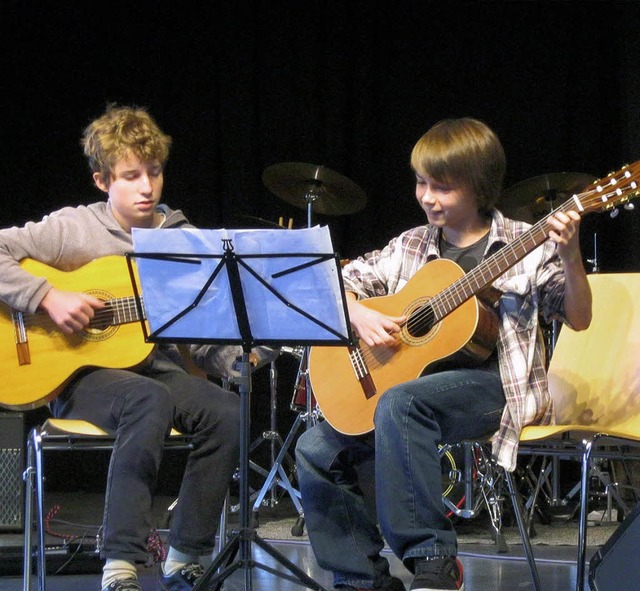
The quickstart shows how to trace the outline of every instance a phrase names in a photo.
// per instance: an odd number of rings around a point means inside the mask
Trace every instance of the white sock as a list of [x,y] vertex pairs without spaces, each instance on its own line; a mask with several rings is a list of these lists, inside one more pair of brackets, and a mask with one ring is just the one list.
[[197,556],[181,552],[170,545],[166,559],[162,564],[162,571],[165,576],[171,576],[187,564],[195,563],[199,561]]
[[206,570],[212,563],[214,559],[213,552],[209,553],[210,554],[200,556],[198,561],[201,566]]
[[125,560],[111,559],[107,559],[103,568],[102,589],[106,589],[111,583],[117,580],[132,578],[137,580],[137,573],[135,565]]

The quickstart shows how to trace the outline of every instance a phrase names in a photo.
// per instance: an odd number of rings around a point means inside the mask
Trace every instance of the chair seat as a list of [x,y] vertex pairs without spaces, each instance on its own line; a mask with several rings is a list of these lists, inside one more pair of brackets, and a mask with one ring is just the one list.
[[[69,419],[49,418],[44,423],[41,430],[42,432],[50,435],[63,434],[92,437],[113,437],[114,433],[102,429],[91,422],[79,419]],[[170,433],[170,437],[185,437],[185,435],[172,428]]]
[[[557,424],[546,426],[526,426],[520,434],[519,453],[529,455],[544,455],[580,460],[580,480],[573,489],[580,492],[578,524],[579,530],[575,591],[581,591],[585,588],[587,537],[587,521],[592,477],[599,478],[605,485],[608,494],[613,495],[626,513],[624,501],[617,492],[615,483],[601,479],[596,459],[638,460],[640,455],[640,366],[638,362],[637,345],[640,332],[640,308],[637,304],[637,295],[640,290],[640,273],[613,273],[608,274],[593,274],[588,277],[593,299],[593,318],[587,330],[576,332],[566,325],[561,329],[549,363],[548,374],[549,392],[553,401]],[[534,503],[548,476],[548,471],[530,481],[535,485],[532,496]]]
[[595,435],[600,434],[605,434],[612,437],[635,439],[637,436],[637,432],[618,427],[604,427],[597,425],[587,426],[579,424],[565,424],[561,425],[533,425],[525,427],[521,432],[520,443],[530,442],[540,440],[545,440],[569,434],[571,435],[571,439],[576,440],[586,437],[590,438]]

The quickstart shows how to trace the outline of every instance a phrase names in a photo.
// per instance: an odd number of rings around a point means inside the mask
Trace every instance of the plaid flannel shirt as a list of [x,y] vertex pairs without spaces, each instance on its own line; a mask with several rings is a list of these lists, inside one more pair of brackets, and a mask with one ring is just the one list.
[[[540,316],[548,323],[557,320],[567,323],[563,313],[564,291],[564,273],[554,243],[547,240],[498,277],[491,285],[502,293],[495,305],[499,320],[499,333],[497,343],[498,361],[506,399],[506,404],[499,429],[492,438],[492,450],[500,465],[511,471],[515,469],[519,437],[522,427],[531,424],[550,424],[553,420],[553,406],[548,390],[544,336],[540,324]],[[421,267],[440,256],[439,243],[440,232],[435,226],[423,225],[406,231],[391,240],[383,249],[373,251],[350,262],[343,269],[345,289],[354,292],[360,299],[388,295],[398,292]],[[528,231],[532,227],[526,223],[505,218],[500,211],[494,210],[488,241],[483,260]]]

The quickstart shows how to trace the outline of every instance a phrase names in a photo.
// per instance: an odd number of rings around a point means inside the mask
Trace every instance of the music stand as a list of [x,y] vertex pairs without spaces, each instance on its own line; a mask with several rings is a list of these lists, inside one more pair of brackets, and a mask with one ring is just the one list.
[[[146,340],[153,342],[181,342],[242,345],[243,354],[239,359],[239,377],[233,381],[238,384],[241,402],[239,488],[239,526],[194,587],[194,591],[205,589],[219,590],[224,580],[237,570],[244,569],[245,591],[252,590],[252,568],[258,568],[316,591],[326,590],[258,535],[250,524],[248,471],[249,464],[251,370],[249,355],[252,348],[260,344],[276,346],[286,343],[349,346],[353,344],[338,256],[332,250],[327,228],[314,228],[307,230],[256,230],[244,231],[177,229],[148,230],[139,228],[133,231],[134,253],[127,258],[137,306]],[[288,570],[290,574],[258,562],[252,558],[251,549],[253,542]],[[138,258],[136,270],[131,263],[131,258]],[[144,291],[144,307],[140,296]]]

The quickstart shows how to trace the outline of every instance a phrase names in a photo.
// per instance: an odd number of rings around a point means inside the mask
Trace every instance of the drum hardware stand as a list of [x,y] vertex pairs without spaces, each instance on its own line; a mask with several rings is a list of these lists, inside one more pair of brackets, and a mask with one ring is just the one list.
[[304,526],[304,514],[300,499],[300,492],[292,488],[291,483],[283,468],[283,462],[288,456],[288,451],[293,443],[299,429],[304,422],[308,428],[318,422],[318,411],[314,409],[308,410],[313,405],[312,394],[308,380],[307,359],[308,348],[304,348],[301,358],[294,387],[294,394],[305,388],[306,411],[299,411],[293,424],[281,447],[280,451],[273,462],[271,470],[268,474],[262,489],[255,500],[254,507],[254,514],[257,512],[272,481],[278,473],[293,502],[298,514],[298,518],[291,529],[292,535],[298,537],[303,536]]
[[[300,492],[293,485],[283,466],[285,461],[291,461],[295,471],[295,463],[288,451],[293,443],[299,429],[305,423],[307,430],[318,422],[318,412],[314,407],[313,397],[308,378],[307,361],[310,347],[303,347],[294,389],[294,394],[304,388],[305,394],[305,410],[301,411],[292,407],[298,414],[284,442],[281,438],[276,426],[277,394],[277,373],[275,362],[271,362],[270,382],[271,386],[271,418],[270,431],[266,431],[251,445],[250,452],[255,450],[262,442],[268,440],[271,444],[271,468],[268,472],[254,462],[250,461],[251,468],[266,478],[262,488],[251,496],[253,503],[253,522],[256,526],[259,510],[263,504],[273,507],[277,504],[276,486],[283,488],[289,495],[298,514],[298,518],[291,529],[292,536],[301,537],[304,531],[304,514],[300,499]],[[311,228],[313,221],[313,203],[321,197],[322,182],[311,182],[311,187],[304,193],[307,215],[307,228]],[[234,513],[238,511],[240,505],[230,505],[230,511]],[[275,454],[276,443],[280,445],[279,454]],[[270,499],[265,501],[266,493],[270,493]]]
[[463,466],[459,470],[453,461],[455,469],[448,473],[447,477],[450,485],[455,482],[464,485],[464,494],[460,502],[455,503],[443,492],[443,503],[451,514],[461,518],[468,519],[476,517],[484,507],[488,512],[491,524],[491,535],[498,553],[508,553],[509,551],[505,535],[502,531],[504,472],[491,456],[490,450],[486,449],[488,444],[480,442],[464,441],[451,444],[442,444],[439,448],[439,455],[441,462],[451,462],[451,458],[447,457],[456,448],[461,449],[463,454]]
[[[291,535],[298,537],[302,536],[304,531],[304,512],[300,500],[300,492],[294,489],[282,466],[283,462],[288,457],[288,452],[301,425],[305,422],[307,430],[317,423],[317,413],[313,407],[313,400],[308,378],[307,361],[310,347],[303,347],[294,387],[294,399],[296,393],[304,387],[305,391],[305,410],[298,414],[284,442],[280,440],[281,448],[279,453],[272,463],[272,467],[266,478],[264,485],[255,500],[253,509],[255,517],[274,478],[279,474],[284,483],[298,513],[298,517],[291,529]],[[313,203],[319,198],[321,185],[319,184],[306,191],[304,196],[307,206],[307,227],[312,228]]]
[[[597,245],[597,231],[594,231],[593,239],[594,255],[592,259],[587,259],[587,262],[591,264],[592,266],[591,272],[595,274],[595,273],[599,273],[600,270],[599,265]],[[618,211],[617,209],[613,211]]]
[[[277,429],[277,373],[276,362],[272,360],[270,368],[270,401],[271,405],[270,422],[270,430],[263,433],[251,446],[250,451],[255,450],[262,442],[266,441],[270,442],[271,468],[268,472],[251,461],[251,466],[265,477],[262,488],[253,497],[254,502],[253,507],[254,521],[257,525],[257,516],[260,508],[265,505],[273,507],[279,503],[275,488],[280,487],[288,493],[299,515],[304,514],[300,501],[300,492],[293,487],[291,480],[284,469],[285,460],[289,462],[295,471],[295,462],[288,452],[292,439],[290,435],[283,441]],[[279,451],[276,455],[276,445],[281,446]],[[267,493],[271,493],[269,499],[265,500]]]
[[[275,434],[281,446],[280,452],[272,461],[272,467],[266,477],[265,483],[255,499],[253,509],[255,518],[267,492],[271,488],[273,500],[273,481],[279,473],[282,483],[277,483],[286,488],[294,504],[298,517],[291,529],[292,535],[298,537],[303,535],[304,527],[304,514],[300,499],[300,492],[294,489],[283,467],[284,460],[289,457],[288,452],[301,425],[305,423],[307,429],[316,424],[318,416],[313,404],[312,393],[309,385],[307,365],[309,350],[308,346],[303,349],[294,387],[294,393],[305,387],[305,410],[298,414],[284,442]],[[307,227],[312,228],[313,212],[313,203],[321,197],[322,182],[311,182],[311,187],[305,192],[304,197],[307,213]],[[272,450],[275,442],[272,439]]]

